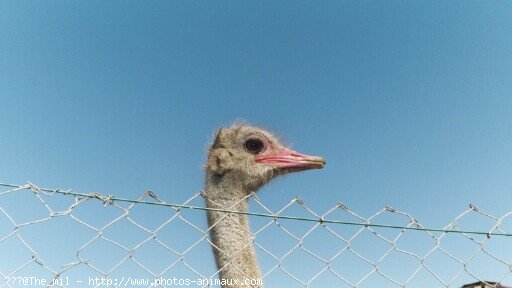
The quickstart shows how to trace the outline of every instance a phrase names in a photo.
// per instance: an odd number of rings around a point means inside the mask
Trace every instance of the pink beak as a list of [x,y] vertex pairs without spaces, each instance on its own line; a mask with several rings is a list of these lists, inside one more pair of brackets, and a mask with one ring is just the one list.
[[255,157],[255,161],[258,163],[262,163],[272,165],[282,169],[287,168],[318,169],[325,167],[325,160],[321,157],[305,155],[297,152],[290,149],[284,149],[272,154],[268,154],[260,155]]

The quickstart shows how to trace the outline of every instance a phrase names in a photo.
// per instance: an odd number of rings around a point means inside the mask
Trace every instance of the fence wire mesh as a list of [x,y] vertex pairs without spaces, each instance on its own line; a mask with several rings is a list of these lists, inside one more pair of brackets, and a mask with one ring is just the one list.
[[[180,205],[164,201],[150,190],[137,199],[126,199],[95,193],[79,193],[72,190],[49,189],[41,188],[31,183],[16,185],[0,183],[0,287],[167,287],[172,286],[221,287],[213,281],[219,277],[215,267],[204,208],[204,193],[199,192]],[[425,227],[409,213],[386,206],[369,217],[362,217],[340,202],[324,213],[317,213],[299,198],[294,198],[277,211],[270,209],[255,194],[247,196],[251,208],[248,216],[263,279],[266,287],[459,287],[470,282],[481,282],[490,287],[500,287],[512,282],[512,244],[510,230],[510,213],[498,217],[470,205],[445,227],[436,229]],[[225,210],[230,215],[241,212]]]

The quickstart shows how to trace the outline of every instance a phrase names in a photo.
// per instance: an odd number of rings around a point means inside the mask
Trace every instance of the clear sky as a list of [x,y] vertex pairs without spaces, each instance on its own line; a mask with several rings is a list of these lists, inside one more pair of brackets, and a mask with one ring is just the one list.
[[[322,170],[309,171],[279,179],[261,191],[262,202],[277,210],[298,194],[316,212],[326,211],[340,201],[361,215],[368,217],[386,205],[409,212],[427,226],[443,227],[472,203],[494,215],[502,215],[511,210],[512,190],[512,3],[504,1],[252,1],[1,1],[0,6],[0,129],[0,182],[20,184],[29,181],[48,188],[66,188],[133,198],[150,188],[169,202],[182,202],[201,189],[206,149],[215,129],[241,119],[274,130],[298,151],[324,157],[328,165]],[[204,259],[210,266],[212,256],[206,252]]]

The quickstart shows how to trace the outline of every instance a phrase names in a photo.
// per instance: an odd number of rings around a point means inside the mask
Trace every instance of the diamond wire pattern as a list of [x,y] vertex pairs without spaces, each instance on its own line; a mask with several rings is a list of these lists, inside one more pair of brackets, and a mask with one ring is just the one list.
[[[255,194],[248,195],[251,204],[275,218],[265,218],[265,224],[252,232],[253,243],[259,257],[265,258],[265,268],[261,270],[263,280],[270,280],[273,274],[286,275],[286,283],[292,283],[293,287],[325,287],[321,277],[330,277],[329,287],[375,287],[378,279],[381,287],[419,287],[416,278],[430,279],[428,287],[460,287],[463,282],[490,281],[504,283],[511,281],[511,254],[500,255],[487,247],[499,237],[505,240],[499,248],[503,250],[512,250],[511,236],[481,237],[464,231],[459,223],[469,215],[490,221],[492,227],[480,227],[482,231],[505,233],[505,224],[512,212],[498,218],[471,205],[442,229],[447,230],[463,231],[456,234],[432,230],[410,231],[405,227],[426,228],[410,214],[387,206],[367,218],[357,214],[340,202],[323,214],[317,213],[297,197],[276,211],[266,206]],[[142,274],[157,278],[172,274],[178,265],[183,265],[197,279],[212,279],[218,277],[218,271],[205,269],[191,253],[201,245],[214,245],[209,239],[207,227],[197,224],[182,213],[183,207],[168,207],[168,218],[152,229],[133,218],[130,212],[138,205],[148,205],[148,202],[167,204],[150,190],[126,206],[120,205],[112,195],[105,196],[97,193],[77,196],[71,189],[63,193],[69,203],[66,210],[56,211],[46,199],[58,196],[54,193],[30,183],[16,187],[12,185],[0,193],[0,225],[8,228],[0,230],[0,247],[12,239],[31,255],[16,269],[3,270],[0,265],[1,287],[15,287],[14,283],[8,283],[5,279],[22,275],[34,265],[38,265],[49,280],[62,278],[78,267],[86,267],[96,276],[108,279],[121,267],[130,263],[139,269]],[[76,250],[75,261],[55,267],[38,253],[29,239],[25,239],[23,231],[44,222],[54,221],[61,217],[67,217],[74,223],[93,233],[93,237],[79,240],[82,245]],[[47,213],[45,217],[22,223],[17,222],[1,199],[30,191]],[[106,208],[120,212],[100,227],[88,223],[74,212],[87,201],[102,201]],[[186,249],[178,249],[164,240],[160,233],[169,225],[176,222],[187,226],[198,235]],[[151,243],[175,258],[158,271],[148,263],[140,260],[134,252]],[[115,223],[122,223],[138,231],[141,241],[134,245],[129,246],[106,236]],[[94,243],[104,244],[123,256],[106,270],[94,259],[88,257],[94,250]],[[309,225],[301,232],[296,232],[290,220],[279,218],[292,208],[299,209],[301,217],[320,219],[316,222],[303,222],[298,224]],[[404,236],[414,233],[424,238],[430,246],[425,254],[403,246]],[[284,248],[265,240],[267,236],[263,234],[271,229],[294,243]],[[444,241],[449,234],[456,236],[457,243],[470,243],[474,249],[465,249],[466,255],[461,256],[452,251],[457,248]],[[340,219],[340,212],[342,217],[354,219],[362,225],[344,229],[352,233],[343,233],[343,229],[348,227],[342,224],[327,223],[321,219]],[[407,223],[400,229],[371,226],[385,216],[393,216],[395,223]],[[367,268],[355,272],[352,266],[345,270],[336,264],[349,256],[355,268],[357,262]],[[402,267],[387,265],[394,257],[404,257],[410,262]],[[204,201],[205,193],[199,192],[180,205],[185,206],[198,201]],[[335,245],[328,246],[329,256],[314,251],[325,248],[320,240],[328,238]],[[308,273],[296,267],[296,256],[304,262]],[[435,258],[451,259],[448,270]],[[478,264],[483,258],[488,268],[495,271],[490,274]],[[134,286],[125,281],[110,285],[116,287]],[[490,264],[505,268],[500,275]],[[447,277],[440,271],[449,270],[453,272]],[[61,283],[56,283],[51,287],[67,287]],[[275,287],[279,285],[269,282],[266,286]],[[502,287],[495,284],[488,283],[489,287]],[[192,210],[196,213],[204,215],[204,211]],[[231,217],[235,214],[226,213],[224,217]],[[51,239],[39,239],[36,241],[51,241]],[[216,287],[208,284],[198,287]],[[100,283],[92,287],[102,287]],[[496,279],[487,279],[491,275]],[[355,280],[353,275],[359,275]]]

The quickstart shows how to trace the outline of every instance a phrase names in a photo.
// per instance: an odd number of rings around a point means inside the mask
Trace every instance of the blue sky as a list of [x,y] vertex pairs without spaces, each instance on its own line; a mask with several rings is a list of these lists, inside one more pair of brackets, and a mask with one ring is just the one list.
[[214,129],[240,119],[272,129],[300,152],[324,156],[327,161],[325,169],[291,175],[276,181],[261,191],[262,201],[277,210],[297,194],[316,211],[326,211],[341,201],[361,215],[369,216],[386,205],[410,212],[427,226],[443,227],[471,203],[495,215],[502,215],[510,210],[512,198],[512,96],[512,23],[510,2],[380,1],[261,1],[255,2],[143,1],[56,1],[34,2],[5,1],[0,3],[0,87],[2,139],[0,143],[0,182],[21,183],[28,181],[50,188],[67,188],[133,198],[150,188],[170,202],[181,202],[202,188],[203,172],[201,168]]

